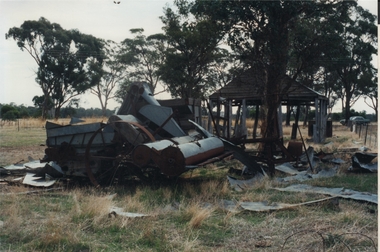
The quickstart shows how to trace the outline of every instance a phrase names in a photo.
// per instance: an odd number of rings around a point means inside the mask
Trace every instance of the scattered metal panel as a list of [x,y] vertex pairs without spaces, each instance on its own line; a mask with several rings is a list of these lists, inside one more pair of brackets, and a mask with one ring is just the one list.
[[285,163],[280,165],[276,165],[275,168],[277,170],[283,172],[287,174],[294,175],[296,175],[300,173],[301,172],[296,169],[295,169],[293,165],[287,162],[288,163]]
[[277,181],[282,182],[300,181],[298,182],[306,181],[312,179],[321,178],[332,177],[336,175],[337,173],[338,167],[334,167],[330,169],[324,169],[320,171],[316,174],[309,173],[308,171],[301,171],[296,174],[295,175],[282,178],[277,178]]
[[257,174],[257,175],[250,179],[246,180],[238,180],[232,177],[228,176],[227,177],[228,180],[231,187],[235,190],[240,192],[249,188],[251,188],[259,182],[264,178],[264,175],[262,174]]
[[352,168],[351,166],[349,170],[352,171],[369,172],[373,172],[377,173],[378,169],[378,163],[372,163],[372,160],[376,158],[377,156],[377,154],[365,153],[355,153],[352,157]]
[[246,210],[258,212],[262,212],[287,209],[292,208],[293,208],[305,205],[309,205],[327,201],[332,200],[337,198],[335,197],[330,197],[301,203],[294,204],[290,204],[277,202],[269,202],[265,201],[261,202],[241,202],[239,206],[245,210]]
[[110,211],[109,216],[114,217],[120,216],[130,218],[138,218],[150,216],[152,215],[137,213],[125,212],[122,208],[113,206],[114,207],[111,207],[109,211]]
[[[144,106],[139,110],[139,113],[148,119],[156,125],[166,131],[171,137],[176,137],[185,136],[186,134],[172,118],[173,112],[171,108],[152,105],[149,104]],[[169,119],[168,121],[166,120]]]
[[49,187],[53,185],[54,185],[57,180],[49,178],[51,177],[49,176],[44,177],[46,178],[34,176],[36,175],[32,173],[27,173],[24,178],[22,183],[26,185],[29,185],[37,187]]
[[313,193],[324,194],[333,196],[337,197],[346,198],[362,201],[365,201],[373,203],[378,204],[378,197],[376,194],[372,194],[367,192],[360,192],[349,189],[340,188],[336,188],[316,187],[312,186],[303,184],[295,184],[297,185],[292,185],[285,188],[273,188],[280,191],[297,192],[302,192]]

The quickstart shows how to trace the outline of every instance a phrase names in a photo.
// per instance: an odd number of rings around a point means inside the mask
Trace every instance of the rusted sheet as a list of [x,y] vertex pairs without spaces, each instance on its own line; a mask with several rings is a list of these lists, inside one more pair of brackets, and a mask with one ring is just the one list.
[[162,141],[158,141],[150,143],[143,144],[136,146],[131,155],[134,163],[139,166],[145,166],[149,164],[151,162],[155,163],[159,162],[159,152],[164,149],[174,144],[172,141],[168,140],[160,140]]

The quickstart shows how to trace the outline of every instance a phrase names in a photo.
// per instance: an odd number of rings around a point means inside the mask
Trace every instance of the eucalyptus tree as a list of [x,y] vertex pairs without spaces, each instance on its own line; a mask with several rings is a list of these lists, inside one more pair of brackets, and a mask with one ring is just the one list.
[[[376,118],[378,118],[378,87],[377,82],[378,84],[378,79],[376,75],[370,74],[366,75],[368,76],[363,76],[361,79],[368,83],[369,82],[374,84],[370,85],[365,85],[365,87],[366,87],[364,91],[365,95],[364,98],[364,102],[371,108],[375,111]],[[368,101],[367,99],[368,97]]]
[[126,66],[119,57],[124,52],[120,44],[113,42],[115,41],[107,40],[103,49],[105,59],[100,67],[97,63],[91,64],[94,71],[93,78],[96,85],[90,88],[92,94],[94,94],[99,100],[103,116],[107,115],[106,114],[109,101],[116,98],[116,93],[117,89],[127,76]]
[[279,132],[277,120],[279,107],[283,96],[288,92],[293,81],[305,79],[305,76],[312,76],[311,81],[325,68],[330,67],[328,55],[332,55],[331,50],[338,48],[342,42],[341,33],[342,35],[341,24],[348,21],[352,15],[352,11],[358,4],[354,1],[272,1],[212,0],[206,1],[196,0],[191,11],[197,16],[201,16],[221,25],[228,34],[227,40],[233,51],[239,53],[248,66],[257,70],[257,78],[261,80],[262,85],[259,90],[261,90],[264,118],[261,129],[263,137],[279,137]]
[[377,91],[377,84],[376,80],[377,71],[372,63],[373,55],[377,54],[377,34],[376,17],[360,6],[355,5],[348,10],[349,16],[335,27],[336,32],[335,34],[338,38],[338,44],[325,55],[329,58],[327,67],[329,71],[337,74],[340,85],[335,85],[335,91],[342,102],[342,113],[344,110],[346,121],[350,116],[350,110],[354,103],[361,97],[366,96],[368,92]]
[[165,60],[165,55],[164,53],[167,47],[166,36],[162,34],[154,34],[146,37],[143,33],[145,29],[139,28],[129,30],[134,37],[125,39],[121,43],[122,47],[120,57],[120,61],[124,63],[128,69],[128,78],[130,81],[147,82],[151,90],[154,93],[160,81],[160,74],[158,70]]
[[55,112],[55,118],[59,117],[61,107],[66,104],[78,102],[77,97],[96,84],[97,79],[90,76],[94,73],[93,69],[96,64],[101,64],[103,60],[103,56],[102,52],[103,42],[93,36],[80,33],[78,30],[66,30],[56,23],[51,23],[46,19],[42,17],[37,21],[30,20],[25,22],[19,27],[10,28],[5,39],[12,38],[17,42],[17,46],[23,51],[26,50],[32,57],[35,61],[38,67],[36,75],[36,81],[40,86],[42,90],[44,99],[42,106],[42,115],[45,119],[50,98],[54,104]]
[[[166,84],[169,91],[173,97],[179,97],[186,98],[190,97],[197,98],[205,98],[208,89],[216,84],[210,81],[218,76],[215,71],[226,62],[221,62],[225,59],[226,52],[218,47],[224,35],[223,31],[217,23],[213,22],[208,19],[201,16],[195,16],[191,14],[192,3],[184,1],[175,1],[175,8],[167,7],[164,11],[164,15],[160,17],[164,25],[163,29],[165,33],[169,47],[166,51],[165,60],[160,69],[161,78]],[[210,76],[213,70],[214,76]]]

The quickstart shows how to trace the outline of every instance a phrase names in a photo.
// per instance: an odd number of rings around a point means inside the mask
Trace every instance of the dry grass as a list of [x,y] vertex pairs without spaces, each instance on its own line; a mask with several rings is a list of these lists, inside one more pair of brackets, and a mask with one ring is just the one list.
[[[233,191],[225,179],[229,168],[241,169],[243,165],[235,160],[225,160],[185,174],[177,181],[153,187],[147,185],[136,183],[120,188],[105,188],[97,189],[84,187],[34,194],[18,194],[33,189],[21,186],[0,185],[0,222],[2,229],[0,236],[0,251],[282,251],[322,251],[325,243],[325,251],[348,251],[343,242],[351,246],[352,251],[375,251],[372,241],[378,244],[377,205],[350,200],[340,199],[338,207],[327,202],[280,211],[266,212],[230,212],[220,207],[220,200],[230,200],[237,203],[245,201],[260,201],[290,203],[297,203],[323,198],[323,195],[308,193],[290,193],[271,190],[272,187],[280,186],[276,180],[268,178],[256,183],[253,187],[242,192]],[[330,140],[332,144],[312,145],[317,150],[325,150],[348,160],[352,153],[341,154],[339,150],[357,145],[352,142],[359,140],[355,134],[337,125]],[[376,176],[359,174],[355,176],[342,174],[333,179],[317,180],[310,183],[316,186],[337,187],[349,188],[353,185],[363,188],[368,185],[373,187]],[[109,215],[110,206],[121,207],[124,211],[149,214],[143,218],[128,218],[116,215]],[[8,155],[10,148],[23,152],[29,150],[33,145],[21,147],[3,147],[0,157]],[[20,136],[14,128],[0,128],[0,136],[3,132]],[[33,128],[19,130],[31,133],[41,129]],[[307,136],[307,128],[301,128],[303,136]],[[41,134],[40,139],[46,138]],[[378,191],[373,188],[370,192]],[[55,186],[64,186],[59,183]],[[46,147],[42,146],[40,152]]]

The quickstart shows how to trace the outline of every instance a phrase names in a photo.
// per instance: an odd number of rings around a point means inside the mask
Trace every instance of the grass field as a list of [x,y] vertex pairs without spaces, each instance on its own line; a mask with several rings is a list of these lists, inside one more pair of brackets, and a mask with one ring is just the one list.
[[[377,251],[378,242],[377,205],[351,200],[328,201],[284,210],[263,212],[241,211],[226,211],[220,204],[221,200],[230,200],[237,203],[262,201],[294,204],[323,198],[327,196],[311,193],[292,193],[273,190],[272,187],[284,187],[290,184],[277,182],[276,177],[284,175],[277,173],[275,178],[266,178],[251,188],[240,192],[232,190],[226,178],[229,168],[242,168],[241,164],[235,160],[225,160],[197,169],[192,173],[186,173],[176,180],[146,184],[134,181],[122,187],[111,187],[95,189],[91,186],[69,186],[63,183],[58,183],[49,191],[40,191],[12,183],[1,182],[0,207],[0,251]],[[15,125],[4,125],[0,130],[0,166],[24,160],[30,155],[37,159],[44,155],[46,134],[43,128],[44,122],[40,124],[29,122],[29,126],[19,128]],[[304,183],[326,187],[342,187],[364,192],[377,193],[377,174],[351,174],[346,172],[349,162],[340,167],[338,176],[330,178],[311,180]],[[353,147],[359,140],[356,135],[344,127],[336,126],[333,137],[322,144],[314,146],[317,150],[331,151],[335,156],[350,161],[350,152],[341,153],[342,149]],[[142,213],[148,216],[136,218],[130,218],[110,213],[111,206],[122,208],[125,212]],[[303,135],[307,137],[307,131],[303,130]],[[377,153],[377,148],[370,151]]]

